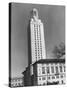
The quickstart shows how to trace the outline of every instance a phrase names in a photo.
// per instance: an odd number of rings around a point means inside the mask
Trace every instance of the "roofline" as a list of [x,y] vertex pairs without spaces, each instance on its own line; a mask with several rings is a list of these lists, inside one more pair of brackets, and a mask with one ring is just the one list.
[[47,63],[45,64],[50,63],[65,63],[65,59],[43,59],[39,60],[33,64],[40,63]]

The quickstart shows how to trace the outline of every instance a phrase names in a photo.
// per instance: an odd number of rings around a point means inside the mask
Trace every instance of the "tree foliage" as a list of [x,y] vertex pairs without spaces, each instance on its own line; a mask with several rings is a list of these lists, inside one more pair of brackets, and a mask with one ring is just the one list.
[[59,45],[60,46],[55,46],[53,52],[55,58],[61,58],[64,54],[65,56],[65,45],[62,41]]

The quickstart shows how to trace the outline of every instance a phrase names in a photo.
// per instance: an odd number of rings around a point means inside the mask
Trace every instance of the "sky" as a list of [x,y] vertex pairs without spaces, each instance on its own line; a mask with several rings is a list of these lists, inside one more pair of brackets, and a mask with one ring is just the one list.
[[16,3],[12,3],[11,18],[11,76],[14,77],[21,77],[22,75],[21,73],[26,69],[24,68],[28,66],[28,50],[27,37],[27,33],[29,21],[31,17],[30,11],[31,12],[33,8],[36,8],[37,9],[39,14],[39,18],[40,18],[44,25],[44,32],[45,38],[44,36],[45,40],[46,50],[47,58],[53,58],[53,56],[52,51],[55,45],[59,45],[61,42],[65,42],[65,6],[50,5],[32,4]]

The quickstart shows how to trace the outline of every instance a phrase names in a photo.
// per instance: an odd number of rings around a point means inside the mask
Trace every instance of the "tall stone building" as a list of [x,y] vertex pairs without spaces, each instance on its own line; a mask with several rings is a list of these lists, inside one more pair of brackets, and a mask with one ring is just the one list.
[[65,59],[47,59],[46,56],[45,40],[44,32],[44,28],[43,24],[39,18],[37,9],[33,9],[32,14],[31,20],[30,20],[28,28],[28,68],[27,66],[24,72],[23,71],[24,79],[24,86],[33,86],[42,85],[61,84],[65,84]]
[[30,16],[32,16],[30,21],[29,24],[28,28],[29,26],[28,31],[28,50],[29,48],[28,52],[31,54],[28,55],[30,59],[29,60],[29,64],[32,64],[41,59],[46,59],[46,52],[45,43],[44,32],[44,28],[43,24],[39,18],[37,9],[34,8],[32,11],[32,15]]

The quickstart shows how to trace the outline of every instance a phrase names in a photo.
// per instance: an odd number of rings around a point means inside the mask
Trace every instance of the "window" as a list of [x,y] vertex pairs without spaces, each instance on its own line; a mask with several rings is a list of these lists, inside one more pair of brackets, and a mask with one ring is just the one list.
[[17,86],[17,83],[14,85]]
[[41,80],[41,78],[38,79]]
[[11,87],[13,87],[13,84],[11,84]]
[[20,87],[20,83],[18,83],[19,85]]
[[61,80],[62,84],[64,84],[63,79],[62,82]]
[[45,85],[45,83],[42,84]]
[[55,69],[56,67],[56,73],[58,73],[58,67],[56,65]]
[[56,75],[56,78],[59,78],[59,75]]
[[42,67],[42,74],[45,74],[45,67]]
[[54,75],[53,77],[52,75],[52,79],[55,79]]
[[65,65],[64,67],[64,73],[65,71]]
[[49,67],[47,67],[47,73],[51,73],[49,71]]
[[51,70],[51,72],[54,73],[54,67],[52,65]]
[[61,75],[61,78],[63,78],[63,75]]
[[45,77],[42,77],[42,80],[45,80]]
[[50,77],[47,78],[50,79]]
[[62,66],[58,66],[60,67],[60,72],[62,72]]

